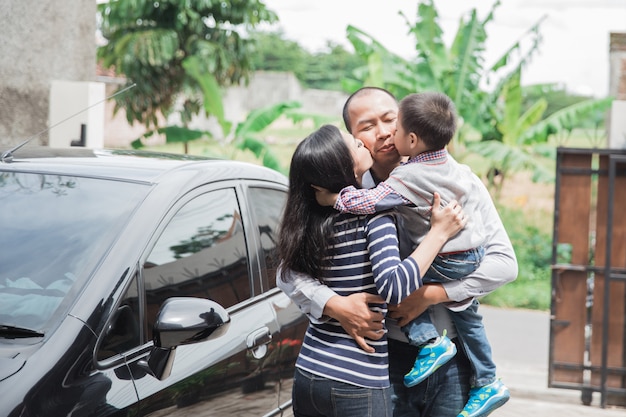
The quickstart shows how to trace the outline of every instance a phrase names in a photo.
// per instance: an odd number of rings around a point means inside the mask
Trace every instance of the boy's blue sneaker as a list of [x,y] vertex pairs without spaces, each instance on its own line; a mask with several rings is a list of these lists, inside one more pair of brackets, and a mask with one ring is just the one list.
[[416,359],[413,367],[409,373],[404,376],[404,385],[407,387],[413,387],[421,382],[443,365],[453,358],[457,351],[455,345],[446,335],[445,329],[442,336],[438,337],[435,342],[426,345],[421,348]]
[[469,400],[461,413],[456,417],[483,417],[488,415],[496,409],[500,407],[508,401],[510,397],[509,389],[499,380],[494,381],[496,382],[480,387],[477,387],[470,389]]

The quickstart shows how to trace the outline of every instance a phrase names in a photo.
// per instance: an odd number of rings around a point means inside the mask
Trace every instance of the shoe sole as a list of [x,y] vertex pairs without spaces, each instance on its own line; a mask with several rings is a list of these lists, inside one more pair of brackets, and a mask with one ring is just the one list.
[[424,374],[414,380],[407,382],[406,375],[404,381],[404,385],[408,388],[414,387],[427,378],[456,355],[457,352],[456,347],[453,343],[450,349],[445,352],[437,358],[430,372]]

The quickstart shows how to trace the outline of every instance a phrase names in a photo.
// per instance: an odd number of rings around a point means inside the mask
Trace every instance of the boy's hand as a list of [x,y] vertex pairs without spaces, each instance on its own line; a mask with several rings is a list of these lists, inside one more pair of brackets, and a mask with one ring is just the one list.
[[328,206],[333,207],[336,202],[338,197],[338,193],[332,193],[328,190],[320,186],[312,185],[315,190],[316,199],[319,205],[324,206]]
[[438,192],[434,193],[431,215],[431,228],[434,229],[436,228],[445,234],[448,239],[456,235],[467,223],[468,219],[461,206],[456,200],[452,200],[445,206],[441,207],[441,198]]

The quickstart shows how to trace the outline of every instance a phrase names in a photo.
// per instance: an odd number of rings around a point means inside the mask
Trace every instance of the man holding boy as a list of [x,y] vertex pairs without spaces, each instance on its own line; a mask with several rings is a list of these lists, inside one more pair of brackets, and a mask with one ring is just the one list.
[[[485,257],[479,268],[466,279],[439,284],[425,285],[411,295],[400,305],[392,309],[388,317],[398,319],[397,324],[387,320],[389,347],[389,371],[394,393],[394,416],[410,416],[457,417],[469,398],[471,371],[469,362],[458,340],[448,310],[440,303],[445,303],[450,309],[463,309],[468,307],[475,297],[485,295],[517,277],[517,263],[513,249],[488,192],[485,187],[483,197],[489,202],[483,208],[487,217],[494,220],[484,227],[487,238],[485,245]],[[374,161],[369,180],[364,177],[363,187],[371,187],[388,178],[389,174],[403,161],[393,143],[398,111],[397,100],[386,90],[373,87],[365,87],[352,94],[344,105],[343,117],[346,128],[354,137],[362,141],[371,153]],[[367,303],[370,299],[364,294],[355,294],[348,297],[340,297],[313,278],[301,276],[287,286],[279,284],[312,319],[321,319],[325,316],[336,318],[348,333],[354,337],[364,349],[369,349],[364,338],[376,340],[382,336],[383,316],[369,310]],[[409,345],[398,326],[404,325],[428,309],[433,322],[439,331],[448,330],[448,335],[458,348],[457,355],[418,385],[410,388],[404,387],[403,376],[412,365],[418,349]],[[409,225],[399,225],[398,229],[410,234]],[[407,250],[411,244],[405,243]]]

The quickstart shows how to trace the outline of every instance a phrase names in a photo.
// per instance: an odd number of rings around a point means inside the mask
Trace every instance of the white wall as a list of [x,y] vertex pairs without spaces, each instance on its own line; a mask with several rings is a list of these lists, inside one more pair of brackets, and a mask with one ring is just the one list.
[[48,115],[51,80],[60,79],[78,81],[95,81],[96,59],[95,34],[96,28],[96,0],[0,0],[0,146],[16,145],[29,138],[33,138],[33,144],[48,144],[48,134],[46,128],[50,126]]
[[[244,120],[250,111],[282,102],[291,101],[299,101],[302,105],[301,111],[308,114],[316,114],[334,117],[340,122],[342,118],[341,112],[348,95],[337,91],[313,90],[303,89],[294,74],[286,72],[272,72],[260,71],[251,75],[248,85],[233,86],[224,90],[223,99],[225,118],[235,125]],[[125,147],[145,132],[145,128],[139,125],[129,126],[122,110],[114,116],[112,111],[113,103],[110,99],[107,105],[109,109],[106,113],[105,132],[105,147]],[[193,119],[189,128],[210,131],[214,138],[219,141],[223,139],[223,132],[214,118],[208,119],[201,114]],[[170,124],[180,124],[177,113],[173,113],[166,122]],[[108,95],[112,94],[114,87],[111,80]]]
[[81,133],[81,124],[86,124],[86,138],[85,147],[92,148],[102,148],[104,144],[104,136],[105,84],[97,82],[86,82],[54,80],[51,83],[49,105],[49,147],[70,147],[72,141],[79,141]]
[[614,100],[611,107],[610,116],[609,130],[608,134],[609,148],[616,149],[626,149],[626,100]]

